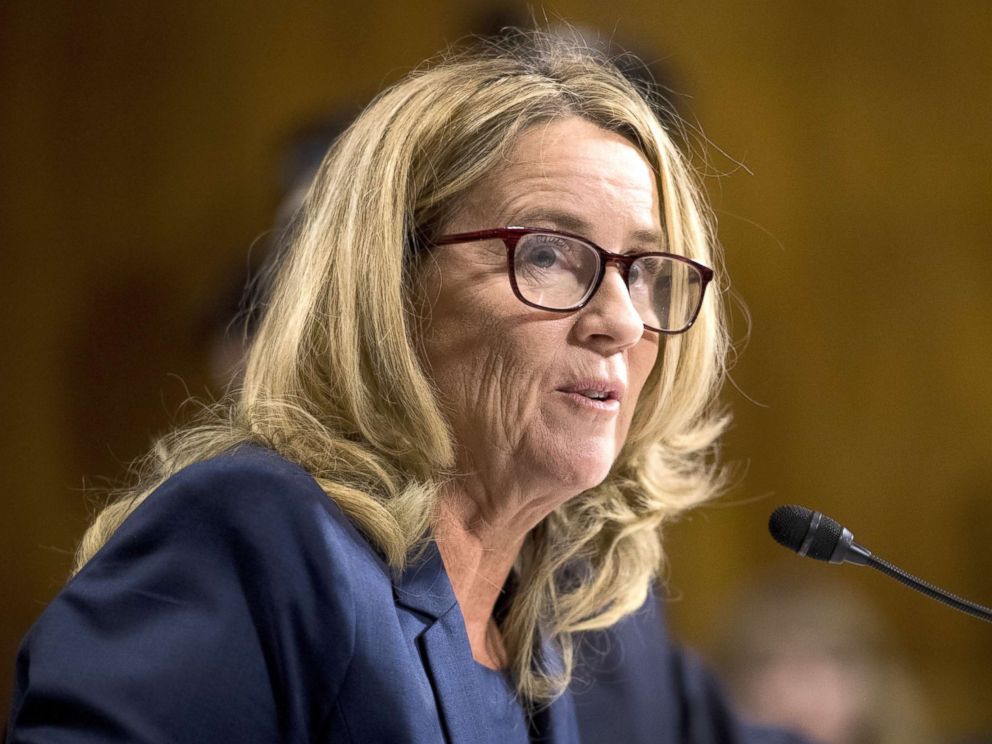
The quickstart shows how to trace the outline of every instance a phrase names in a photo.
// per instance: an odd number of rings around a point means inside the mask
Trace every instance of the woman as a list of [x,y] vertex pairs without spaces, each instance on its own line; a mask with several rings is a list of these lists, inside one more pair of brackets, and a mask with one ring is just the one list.
[[[102,511],[83,539],[75,576],[34,627],[21,650],[10,734],[11,741],[575,741],[616,740],[637,728],[654,741],[731,740],[740,734],[706,677],[664,644],[651,602],[640,616],[620,621],[644,604],[662,559],[660,528],[667,519],[710,496],[716,484],[708,454],[724,422],[712,409],[726,347],[720,293],[708,287],[717,258],[700,201],[681,158],[642,94],[596,54],[541,35],[529,36],[413,74],[377,99],[331,149],[297,220],[234,402],[160,444],[147,460],[139,486]],[[608,628],[629,640],[605,648],[605,668],[587,651],[574,653],[576,634]],[[566,693],[574,673],[587,692]]]

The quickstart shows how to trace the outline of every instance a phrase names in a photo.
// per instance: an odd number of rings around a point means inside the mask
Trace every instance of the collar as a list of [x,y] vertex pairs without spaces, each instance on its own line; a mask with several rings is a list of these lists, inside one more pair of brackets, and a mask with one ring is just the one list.
[[[457,606],[456,598],[435,541],[431,540],[416,559],[410,563],[402,573],[395,577],[393,582],[397,604],[427,616],[432,620],[437,620]],[[461,620],[460,609],[457,614]]]

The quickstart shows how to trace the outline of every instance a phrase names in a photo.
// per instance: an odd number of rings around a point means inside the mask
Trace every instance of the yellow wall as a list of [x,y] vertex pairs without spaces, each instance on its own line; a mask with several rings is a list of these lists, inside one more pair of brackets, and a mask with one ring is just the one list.
[[[674,619],[683,636],[707,647],[726,599],[771,563],[794,560],[765,537],[764,518],[778,502],[806,502],[844,520],[875,551],[967,596],[992,603],[992,549],[985,535],[992,522],[992,387],[986,367],[992,350],[992,210],[988,210],[992,164],[992,7],[980,0],[947,4],[698,0],[686,2],[572,0],[547,6],[546,11],[658,50],[713,146],[696,148],[717,211],[735,290],[745,298],[752,318],[751,334],[725,398],[737,415],[725,455],[742,465],[737,486],[722,506],[709,508],[673,531],[671,546]],[[467,29],[476,6],[460,2],[243,3],[22,2],[0,5],[0,259],[3,360],[2,488],[6,498],[0,583],[0,698],[5,709],[16,641],[60,585],[86,518],[82,482],[113,475],[171,421],[177,402],[207,386],[201,326],[205,307],[269,224],[275,199],[274,172],[278,143],[301,122],[336,106],[353,106]],[[811,565],[808,571],[847,571],[851,582],[874,593],[926,683],[939,719],[949,730],[992,728],[987,692],[992,684],[992,638],[987,627],[918,598],[862,570]]]

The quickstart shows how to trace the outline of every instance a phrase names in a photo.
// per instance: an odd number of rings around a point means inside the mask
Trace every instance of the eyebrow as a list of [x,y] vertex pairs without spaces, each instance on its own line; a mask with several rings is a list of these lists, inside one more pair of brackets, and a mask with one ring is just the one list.
[[[520,226],[534,226],[534,223],[548,223],[555,228],[585,236],[589,234],[592,224],[574,213],[553,209],[542,208],[529,211],[525,211],[515,217],[514,222]],[[667,239],[664,231],[649,229],[639,229],[633,231],[630,236],[636,242],[649,244],[664,249],[667,243]]]

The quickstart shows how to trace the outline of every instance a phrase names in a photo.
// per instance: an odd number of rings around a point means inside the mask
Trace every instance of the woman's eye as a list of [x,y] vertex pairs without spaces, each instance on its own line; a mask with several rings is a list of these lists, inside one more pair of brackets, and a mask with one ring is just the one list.
[[563,265],[568,263],[570,254],[568,243],[553,236],[534,236],[521,246],[520,256],[526,265],[532,269],[548,270],[554,268],[563,268]]
[[529,254],[528,259],[529,263],[540,268],[551,268],[557,261],[557,255],[554,249],[545,246],[536,248]]

